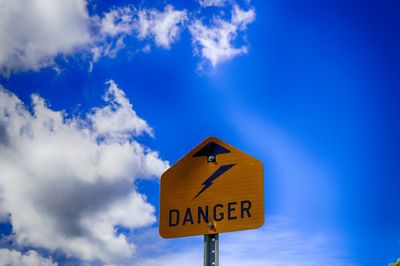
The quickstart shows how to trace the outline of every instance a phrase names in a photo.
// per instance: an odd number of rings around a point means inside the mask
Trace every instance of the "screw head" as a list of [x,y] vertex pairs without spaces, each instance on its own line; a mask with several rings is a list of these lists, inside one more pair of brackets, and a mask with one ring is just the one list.
[[208,162],[214,162],[215,160],[215,156],[211,155],[209,156],[208,157]]

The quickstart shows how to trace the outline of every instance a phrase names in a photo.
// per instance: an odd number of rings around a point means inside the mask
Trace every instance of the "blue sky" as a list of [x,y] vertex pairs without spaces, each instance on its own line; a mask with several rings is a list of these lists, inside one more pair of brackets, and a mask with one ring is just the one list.
[[76,1],[72,3],[20,0],[0,3],[0,69],[0,259],[14,265],[107,265],[202,265],[202,239],[198,237],[165,240],[158,237],[159,175],[207,136],[216,136],[261,160],[265,168],[265,224],[261,229],[221,235],[221,265],[372,265],[386,265],[400,257],[400,159],[398,152],[400,145],[399,103],[400,99],[400,4],[395,1],[240,1],[227,0],[177,1]]

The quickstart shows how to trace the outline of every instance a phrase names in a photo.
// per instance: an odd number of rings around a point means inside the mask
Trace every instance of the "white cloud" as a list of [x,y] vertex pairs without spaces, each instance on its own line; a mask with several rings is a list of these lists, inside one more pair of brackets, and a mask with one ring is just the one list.
[[163,48],[170,48],[171,44],[177,40],[182,29],[182,23],[187,20],[186,11],[174,10],[173,5],[166,5],[164,12],[153,9],[142,9],[138,12],[136,8],[126,6],[116,7],[105,13],[101,17],[97,15],[89,16],[87,9],[87,0],[64,1],[44,0],[18,0],[12,1],[0,0],[0,40],[0,74],[7,76],[15,72],[41,69],[50,66],[55,66],[54,59],[60,55],[68,56],[77,53],[91,53],[93,62],[104,56],[112,58],[116,57],[117,53],[126,46],[124,39],[128,36],[138,37],[139,39],[154,38],[156,45]]
[[237,25],[243,29],[245,29],[248,24],[252,23],[255,19],[255,10],[252,6],[249,10],[246,11],[242,9],[237,5],[234,5],[232,12],[232,16],[231,21],[233,24]]
[[198,0],[199,4],[203,7],[209,7],[213,6],[220,7],[224,6],[226,4],[227,0]]
[[[172,43],[178,40],[181,30],[182,32],[183,24],[187,19],[187,12],[175,10],[172,5],[166,5],[163,12],[155,9],[138,9],[131,7],[125,7],[115,8],[103,14],[103,18],[95,17],[94,21],[100,31],[94,46],[91,50],[93,57],[93,62],[97,61],[102,57],[107,57],[114,58],[120,50],[126,47],[125,40],[126,36],[132,36],[140,40],[150,39],[154,39],[156,45],[165,49],[169,49]],[[150,52],[150,45],[146,44],[147,49],[136,49],[136,52],[141,52],[145,53]]]
[[237,48],[233,46],[232,41],[236,38],[238,27],[234,24],[220,19],[216,19],[213,26],[209,27],[203,24],[200,20],[196,20],[191,24],[189,28],[192,35],[194,44],[196,47],[196,53],[198,53],[204,58],[210,61],[211,65],[215,67],[219,64],[232,58],[238,55],[247,53],[247,47],[243,46]]
[[15,95],[0,88],[0,172],[0,214],[10,214],[10,221],[13,227],[13,238],[16,245],[42,248],[52,251],[60,251],[67,256],[74,257],[89,261],[96,260],[112,263],[116,263],[128,258],[135,253],[134,243],[128,242],[125,236],[117,232],[115,226],[137,228],[150,225],[155,222],[154,207],[147,202],[145,197],[135,190],[134,181],[139,178],[156,178],[168,167],[168,162],[161,160],[157,153],[139,143],[135,138],[144,133],[151,134],[152,130],[143,119],[137,116],[129,101],[113,81],[109,81],[104,107],[94,108],[84,117],[66,117],[65,112],[51,110],[42,98],[36,95],[32,96],[32,114],[27,108]]
[[115,36],[119,34],[128,34],[132,32],[134,28],[134,15],[135,11],[131,8],[127,7],[120,8],[115,8],[105,13],[103,17],[100,22],[100,32],[102,36]]
[[15,266],[55,266],[58,264],[53,262],[51,259],[45,258],[41,256],[36,252],[32,250],[29,251],[24,254],[18,251],[6,249],[0,249],[0,265]]
[[108,138],[113,137],[113,138],[120,137],[126,138],[126,135],[134,134],[135,135],[141,135],[143,132],[153,136],[153,132],[146,122],[146,121],[138,117],[131,104],[125,96],[124,92],[118,88],[113,80],[106,82],[109,86],[108,90],[103,98],[110,105],[100,108],[95,108],[93,113],[89,115],[89,118],[92,123],[93,127],[96,131],[99,134],[107,136]]
[[133,34],[133,32],[137,27],[135,18],[136,10],[131,7],[122,7],[118,8],[114,8],[103,14],[103,17],[93,16],[92,19],[94,25],[98,32],[98,35],[93,36],[93,42],[94,44],[91,50],[94,62],[98,61],[101,57],[106,57],[115,58],[118,52],[126,46],[124,40],[129,35]]
[[[90,72],[93,68],[93,64],[103,57],[115,58],[122,49],[132,49],[137,52],[147,52],[151,49],[140,50],[135,42],[146,41],[145,45],[149,45],[148,40],[153,40],[156,46],[166,49],[170,49],[172,44],[178,40],[182,31],[189,28],[193,36],[193,41],[203,57],[211,62],[213,66],[248,51],[246,46],[235,47],[232,43],[245,30],[247,25],[255,20],[255,9],[243,10],[234,2],[229,2],[232,9],[230,22],[222,19],[215,19],[214,25],[208,26],[203,24],[197,17],[202,14],[197,11],[176,10],[171,4],[167,4],[162,11],[152,8],[135,7],[130,5],[115,7],[102,14],[89,14],[87,6],[87,0],[64,1],[60,0],[16,0],[12,1],[0,0],[0,74],[6,77],[13,73],[23,71],[36,71],[49,66],[59,72],[63,71],[55,63],[56,58],[65,58],[78,54],[88,61]],[[223,7],[227,0],[202,0],[198,2],[204,7],[209,6]]]
[[138,30],[139,32],[138,37],[142,39],[150,37],[153,37],[157,45],[166,49],[170,48],[171,44],[177,40],[181,31],[183,22],[187,21],[187,13],[185,10],[181,11],[175,10],[172,5],[167,5],[163,12],[153,9],[143,10],[139,11],[138,16],[139,17],[138,24]]
[[65,1],[41,0],[18,0],[14,1],[0,0],[0,72],[4,75],[19,71],[35,70],[52,65],[55,57],[60,54],[67,55],[73,53],[83,46],[87,45],[91,39],[88,26],[88,14],[85,0]]
[[207,26],[200,20],[194,20],[189,29],[192,35],[195,48],[195,53],[200,54],[205,59],[209,61],[214,68],[219,64],[229,60],[239,55],[246,54],[248,50],[247,46],[243,45],[235,47],[233,43],[237,38],[239,33],[244,30],[245,30],[248,24],[254,21],[255,17],[255,11],[253,7],[247,11],[242,10],[239,6],[234,5],[230,21],[227,21],[220,18],[215,18],[211,26]]

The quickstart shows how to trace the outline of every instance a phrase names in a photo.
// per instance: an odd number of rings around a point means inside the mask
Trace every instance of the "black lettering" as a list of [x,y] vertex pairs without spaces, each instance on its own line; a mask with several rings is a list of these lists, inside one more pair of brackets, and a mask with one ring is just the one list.
[[207,222],[208,224],[208,206],[205,207],[205,213],[202,208],[203,207],[198,207],[198,224],[202,223],[201,222],[201,216],[206,224]]
[[233,220],[237,219],[237,217],[232,215],[232,211],[233,213],[236,209],[237,208],[232,207],[238,203],[236,202],[229,202],[227,207],[228,209],[228,220]]
[[[175,209],[170,209],[169,212],[169,225],[170,227],[175,226],[179,224],[179,210]],[[173,213],[177,214],[175,215],[176,219],[174,223],[173,221]]]
[[188,222],[190,222],[192,224],[194,223],[193,220],[192,214],[190,208],[187,208],[186,211],[183,222],[183,226],[184,225]]
[[[249,219],[250,218],[251,218],[250,210],[251,206],[251,201],[247,200],[243,200],[242,202],[241,200],[241,217],[243,220],[244,216],[245,211],[246,212]],[[248,206],[245,206],[246,205]]]
[[222,221],[224,218],[224,213],[222,212],[219,213],[219,217],[217,217],[217,208],[220,207],[218,208],[223,208],[223,204],[216,204],[213,209],[214,220],[217,221]]

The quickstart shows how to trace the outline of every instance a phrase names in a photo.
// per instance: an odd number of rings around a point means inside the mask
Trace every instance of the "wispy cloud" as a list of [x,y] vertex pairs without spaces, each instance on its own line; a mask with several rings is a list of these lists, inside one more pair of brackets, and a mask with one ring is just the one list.
[[213,7],[211,6],[219,7],[224,6],[227,2],[227,0],[198,0],[198,3],[203,7]]
[[208,60],[211,64],[214,67],[239,55],[246,54],[248,51],[247,45],[243,45],[236,47],[233,43],[237,38],[240,32],[246,29],[247,25],[253,22],[255,18],[255,10],[252,8],[246,11],[241,9],[236,5],[234,5],[230,21],[219,17],[213,18],[211,25],[206,25],[200,20],[196,20],[188,27],[192,35],[196,54],[200,55],[203,59]]
[[[90,72],[94,64],[104,57],[115,58],[122,49],[129,49],[139,52],[143,50],[137,47],[149,47],[150,43],[160,48],[170,49],[175,42],[179,40],[182,31],[189,30],[192,36],[195,52],[214,67],[238,55],[248,53],[247,45],[236,47],[232,44],[239,36],[244,35],[247,25],[253,22],[255,17],[255,9],[247,4],[247,10],[241,8],[233,1],[200,1],[200,8],[192,10],[179,10],[168,4],[162,9],[128,5],[114,7],[102,14],[89,14],[88,9],[89,3],[85,0],[79,0],[70,2],[58,1],[45,2],[38,0],[29,1],[21,0],[4,2],[0,14],[0,74],[8,76],[15,72],[28,71],[36,71],[46,67],[51,67],[59,71],[56,61],[61,58],[80,54],[87,62]],[[202,9],[213,5],[220,10],[211,16],[213,21],[210,25],[204,23]],[[232,14],[227,17],[220,14],[229,14],[229,10]]]
[[306,233],[297,228],[290,221],[277,217],[272,217],[266,221],[267,225],[257,232],[257,230],[245,232],[241,232],[236,235],[232,234],[221,240],[228,243],[221,252],[221,263],[229,265],[251,265],[258,266],[265,265],[280,266],[293,264],[314,266],[321,265],[333,265],[342,266],[353,265],[342,246],[342,240],[337,236],[329,232],[318,232]]
[[[97,61],[102,57],[116,57],[118,52],[122,49],[126,47],[125,40],[128,36],[132,36],[141,41],[148,40],[154,40],[155,45],[168,50],[174,42],[178,40],[183,24],[188,19],[186,10],[175,10],[172,5],[166,5],[164,10],[160,11],[156,9],[136,8],[130,6],[120,7],[116,7],[109,11],[99,16],[92,18],[99,34],[94,38],[93,45],[91,49],[93,62]],[[144,47],[150,47],[148,44]]]
[[[220,261],[221,265],[241,266],[262,266],[269,265],[273,266],[296,265],[302,265],[313,266],[326,265],[347,266],[354,265],[346,253],[342,246],[342,240],[337,236],[332,233],[322,232],[305,233],[295,227],[292,222],[277,216],[267,218],[266,224],[261,229],[222,234],[220,236]],[[152,240],[152,251],[147,250],[148,254],[151,254],[134,261],[134,265],[147,265],[158,266],[179,265],[198,266],[203,265],[203,243],[201,237],[189,239],[185,238],[173,240],[162,240],[154,236],[148,238]],[[151,231],[152,234],[158,234],[154,231]],[[156,246],[156,242],[161,243]]]
[[182,29],[182,24],[188,19],[186,10],[179,11],[174,9],[172,5],[167,5],[162,12],[154,9],[148,10],[141,10],[139,13],[138,28],[139,26],[139,38],[144,39],[149,37],[153,37],[155,41],[156,45],[164,48],[169,49],[172,43],[177,40]]

